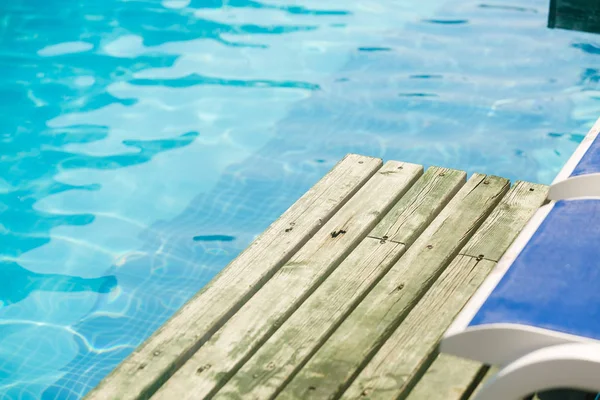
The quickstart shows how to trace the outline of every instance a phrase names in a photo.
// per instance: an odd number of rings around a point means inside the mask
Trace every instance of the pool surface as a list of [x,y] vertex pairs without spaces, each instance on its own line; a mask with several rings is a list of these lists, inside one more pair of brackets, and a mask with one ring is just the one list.
[[430,165],[439,165],[549,184],[600,113],[600,35],[546,29],[548,0],[327,0],[230,0],[81,0],[74,2],[51,0],[18,0],[0,2],[0,323],[0,399],[80,399],[348,152]]

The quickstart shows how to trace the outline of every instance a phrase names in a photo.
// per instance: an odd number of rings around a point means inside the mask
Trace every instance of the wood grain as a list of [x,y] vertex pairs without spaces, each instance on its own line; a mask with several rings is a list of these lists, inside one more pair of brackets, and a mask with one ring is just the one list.
[[[518,181],[477,233],[460,253],[477,257],[483,256],[497,262],[503,250],[507,249],[515,238],[515,233],[520,232],[533,213],[543,204],[549,187],[542,185],[533,184]],[[484,378],[483,374],[489,374],[488,367],[474,361],[460,358],[445,354],[440,354],[408,395],[408,400],[466,400],[479,385]]]
[[402,394],[407,393],[423,374],[435,357],[437,344],[445,329],[451,322],[461,307],[482,282],[495,263],[487,260],[479,260],[472,257],[459,255],[442,274],[439,278],[370,362],[365,367],[344,394],[341,399],[386,399],[402,397]]
[[498,262],[502,256],[518,235],[534,213],[538,210],[545,200],[548,192],[548,186],[521,181],[517,181],[510,191],[474,237],[468,242],[465,248],[461,250],[461,254],[488,259],[492,261]]
[[326,399],[344,392],[348,385],[415,305],[498,203],[509,187],[507,179],[475,174],[432,223],[333,334],[283,390],[277,398],[288,399]]
[[[342,397],[344,399],[376,399],[405,398],[423,375],[437,355],[437,346],[443,334],[462,308],[485,279],[496,263],[487,259],[486,253],[499,258],[506,250],[534,213],[542,204],[546,196],[544,188],[537,186],[531,191],[532,185],[520,182],[514,186],[457,257],[449,265],[407,317],[365,367]],[[468,370],[466,375],[471,375],[474,370]],[[456,379],[451,372],[449,379]],[[466,388],[472,388],[471,382]]]
[[390,161],[367,182],[320,230],[206,343],[154,394],[153,400],[178,400],[210,398],[299,306],[350,253],[422,174],[422,167],[417,165]]
[[475,388],[486,372],[487,368],[478,362],[461,358],[446,354],[439,354],[435,360],[408,395],[407,400],[467,400]]
[[86,396],[86,400],[122,400],[147,399],[205,342],[278,270],[378,171],[383,162],[378,159],[351,154],[343,159],[326,175],[293,205],[203,289],[180,309],[174,316],[139,347],[95,388]]
[[[432,167],[412,187],[374,229],[323,283],[218,393],[217,398],[240,399],[266,399],[272,397],[325,341],[346,316],[417,238],[466,181],[466,172]],[[396,243],[390,239],[402,240],[403,243]]]

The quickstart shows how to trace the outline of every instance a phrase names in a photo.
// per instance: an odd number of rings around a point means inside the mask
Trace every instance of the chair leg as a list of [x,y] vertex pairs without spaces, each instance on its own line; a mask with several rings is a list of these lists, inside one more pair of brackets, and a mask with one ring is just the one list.
[[486,383],[476,395],[474,400],[520,400],[534,393],[552,389],[565,388],[570,388],[593,392],[600,392],[600,345],[579,343],[553,346],[535,351],[507,365]]

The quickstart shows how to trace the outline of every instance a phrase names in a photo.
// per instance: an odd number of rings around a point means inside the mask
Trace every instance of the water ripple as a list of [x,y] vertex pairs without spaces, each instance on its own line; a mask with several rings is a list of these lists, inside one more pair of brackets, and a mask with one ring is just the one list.
[[344,155],[349,152],[548,183],[583,137],[600,107],[599,41],[594,35],[546,29],[547,0],[498,2],[477,0],[363,1],[214,0],[82,1],[65,8],[57,1],[4,2],[0,4],[0,96],[11,101],[3,109],[0,136],[0,274],[4,283],[0,289],[0,397],[23,400],[79,399],[187,301]]
[[148,86],[159,85],[174,88],[183,88],[198,85],[211,85],[241,87],[257,87],[280,88],[294,88],[310,90],[318,90],[320,85],[307,82],[281,81],[283,82],[268,80],[244,80],[226,79],[203,76],[194,74],[174,79],[165,79],[161,80],[157,79],[134,79],[130,81],[131,84]]
[[466,24],[470,21],[463,19],[451,19],[447,20],[435,19],[426,19],[422,22],[437,24],[448,25],[459,25]]

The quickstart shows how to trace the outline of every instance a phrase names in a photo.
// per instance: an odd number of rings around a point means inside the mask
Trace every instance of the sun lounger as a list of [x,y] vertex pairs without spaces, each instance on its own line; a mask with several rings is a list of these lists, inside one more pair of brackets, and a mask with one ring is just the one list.
[[559,200],[569,198],[595,196],[600,198],[600,139],[598,136],[600,132],[600,119],[599,119],[578,147],[551,185],[548,197],[551,200]]
[[535,392],[558,388],[571,388],[600,393],[600,139],[597,139],[600,123],[597,123],[556,180],[553,200],[538,211],[445,334],[440,351],[503,367],[478,393],[476,398],[484,400],[517,400]]

